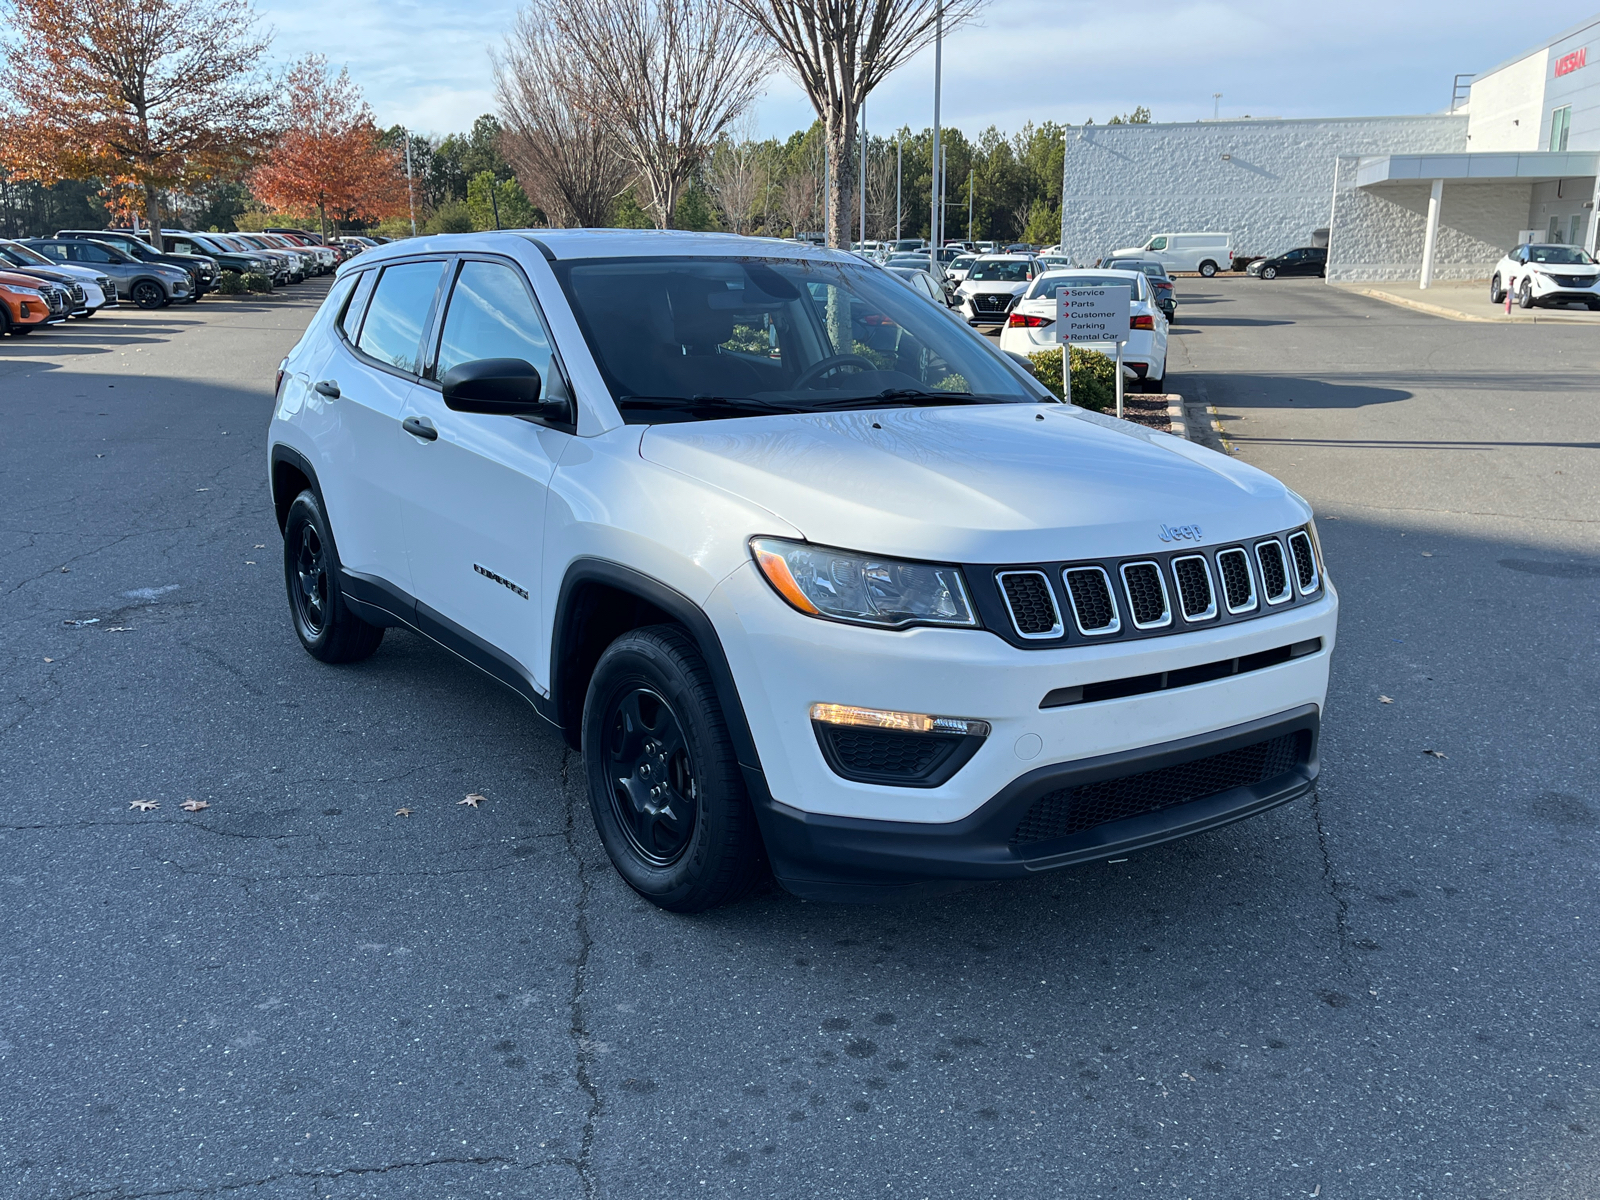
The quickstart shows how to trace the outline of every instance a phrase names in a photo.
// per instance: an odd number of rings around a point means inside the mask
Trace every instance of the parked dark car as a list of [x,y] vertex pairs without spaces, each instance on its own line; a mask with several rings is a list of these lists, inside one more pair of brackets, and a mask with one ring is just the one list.
[[211,238],[176,229],[163,229],[163,242],[168,254],[178,257],[190,256],[208,258],[216,261],[221,270],[238,273],[254,272],[269,275],[273,274],[270,264],[261,255],[226,250]]
[[1325,276],[1327,249],[1318,247],[1302,247],[1250,262],[1246,274],[1270,280],[1278,276]]
[[114,281],[119,298],[130,300],[140,308],[153,309],[175,302],[188,302],[191,297],[191,274],[185,269],[160,263],[147,263],[108,243],[81,238],[24,239],[21,243],[56,261],[93,267]]
[[214,259],[158,253],[141,234],[128,230],[60,230],[55,237],[88,239],[108,244],[145,263],[175,267],[184,271],[190,276],[191,284],[187,301],[196,303],[202,295],[216,288],[220,272],[220,265]]
[[1105,269],[1136,270],[1146,275],[1153,290],[1155,302],[1170,323],[1176,323],[1176,296],[1175,283],[1166,271],[1165,265],[1158,260],[1139,258],[1113,258],[1102,265]]

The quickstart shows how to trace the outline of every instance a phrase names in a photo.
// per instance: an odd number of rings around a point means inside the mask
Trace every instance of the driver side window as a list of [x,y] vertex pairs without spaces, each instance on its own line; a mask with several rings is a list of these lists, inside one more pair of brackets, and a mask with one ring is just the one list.
[[1154,237],[1150,242],[1146,248],[1153,251],[1164,251],[1167,247],[1167,237]]

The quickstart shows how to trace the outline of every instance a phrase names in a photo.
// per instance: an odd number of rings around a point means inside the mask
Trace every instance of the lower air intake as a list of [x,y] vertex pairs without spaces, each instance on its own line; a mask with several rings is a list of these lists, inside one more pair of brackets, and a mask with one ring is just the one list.
[[1061,839],[1111,822],[1151,813],[1236,788],[1264,783],[1288,772],[1308,754],[1310,733],[1298,731],[1193,761],[1125,777],[1053,791],[1038,798],[1011,836],[1011,846],[1024,846]]

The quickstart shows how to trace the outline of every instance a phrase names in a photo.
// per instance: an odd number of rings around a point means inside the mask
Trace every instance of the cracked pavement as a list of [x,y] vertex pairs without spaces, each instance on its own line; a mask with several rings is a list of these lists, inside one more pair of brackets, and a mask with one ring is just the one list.
[[774,890],[699,918],[661,914],[623,887],[594,837],[576,760],[517,698],[438,648],[393,630],[368,663],[333,669],[305,656],[289,627],[262,447],[274,369],[322,290],[148,312],[122,310],[0,348],[0,906],[0,1197],[45,1200],[236,1196],[257,1200],[894,1196],[929,1197],[1593,1197],[1600,1175],[1594,927],[1600,804],[1593,787],[1600,562],[1594,346],[1585,329],[1456,325],[1304,281],[1186,280],[1172,343],[1173,386],[1216,406],[1233,445],[1312,500],[1344,611],[1316,799],[1133,857],[891,909],[807,905]]

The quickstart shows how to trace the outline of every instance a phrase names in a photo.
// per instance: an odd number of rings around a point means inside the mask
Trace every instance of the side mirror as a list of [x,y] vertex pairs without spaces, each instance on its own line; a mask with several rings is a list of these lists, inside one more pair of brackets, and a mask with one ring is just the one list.
[[560,422],[570,422],[572,406],[564,399],[541,400],[542,382],[538,370],[522,359],[501,358],[470,361],[451,368],[441,380],[444,403],[453,411],[493,415],[525,417],[529,416]]

